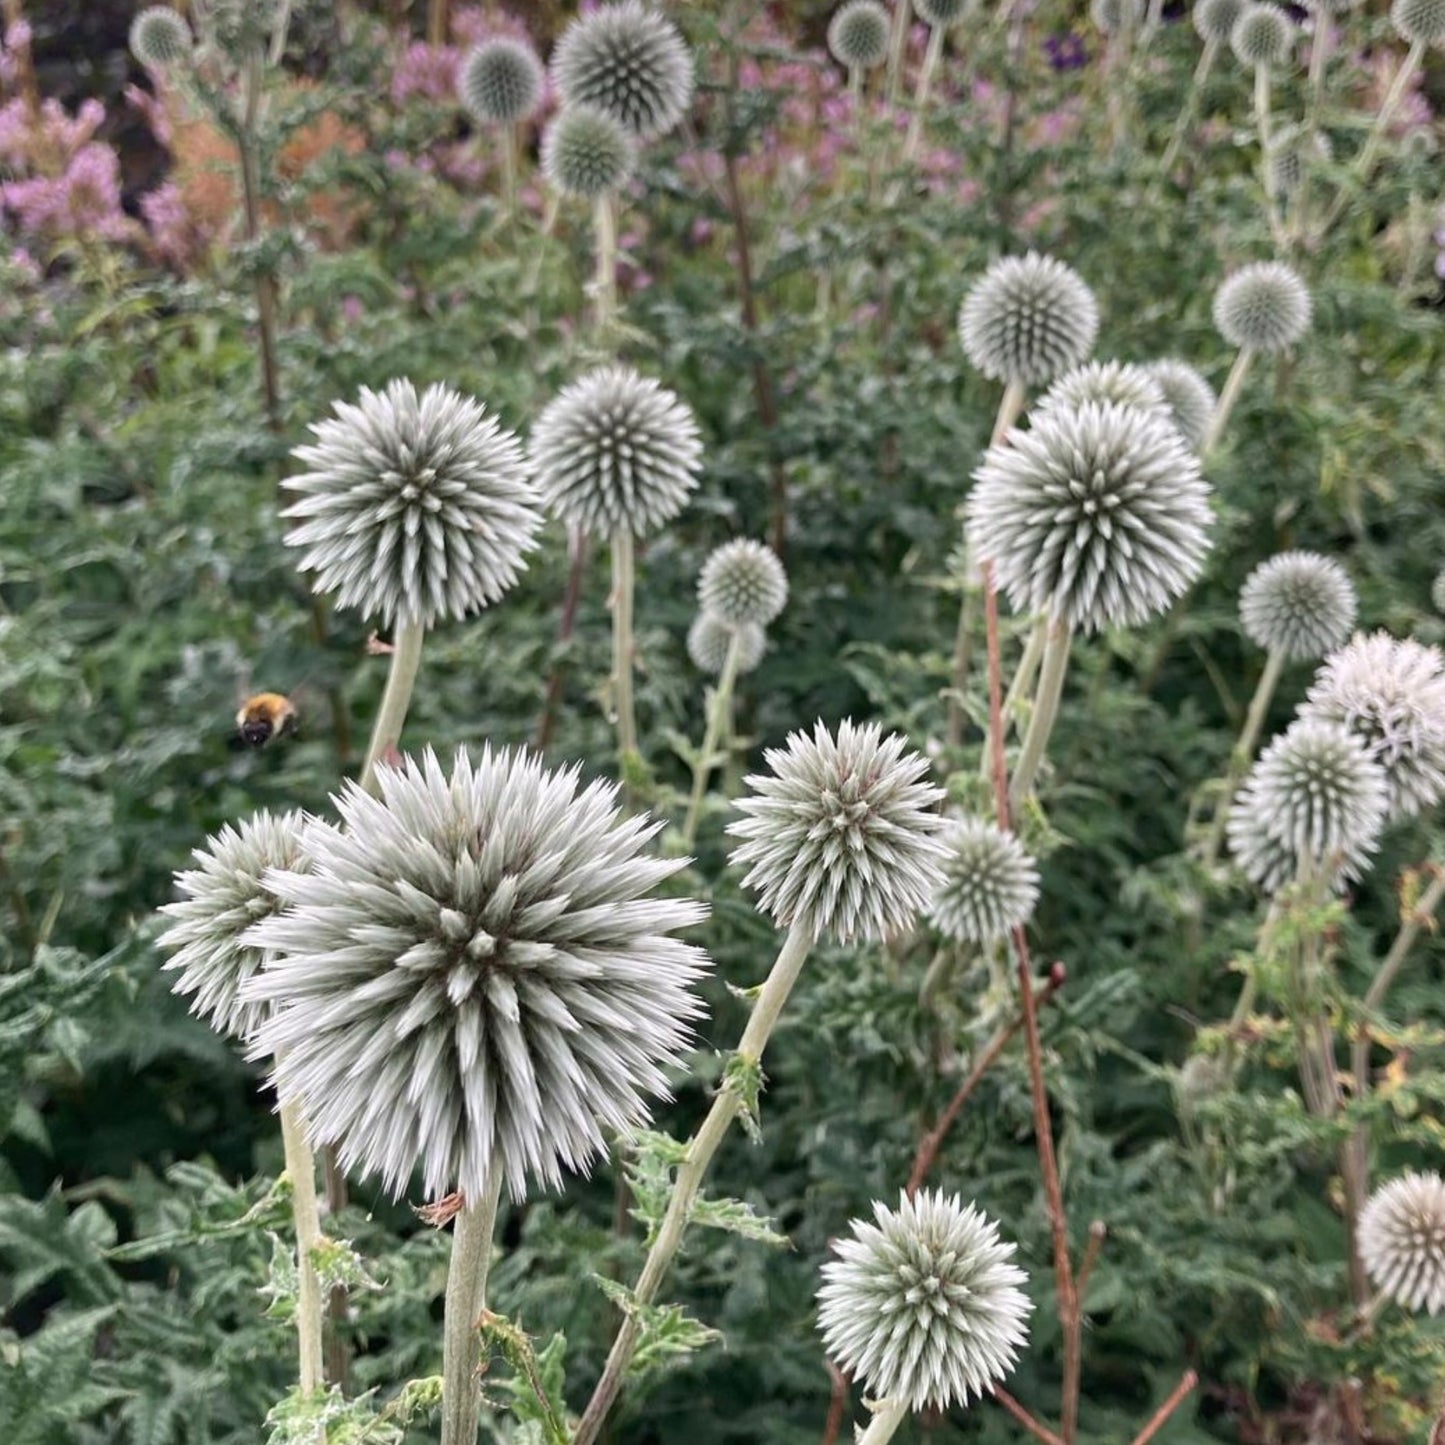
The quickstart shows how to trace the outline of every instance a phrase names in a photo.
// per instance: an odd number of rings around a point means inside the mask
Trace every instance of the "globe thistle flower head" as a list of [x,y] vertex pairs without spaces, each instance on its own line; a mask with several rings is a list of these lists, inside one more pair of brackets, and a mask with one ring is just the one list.
[[129,46],[132,53],[143,66],[153,70],[163,70],[190,60],[194,51],[194,39],[185,18],[169,6],[155,5],[141,10],[133,19],[129,32]]
[[666,1068],[678,1062],[701,1006],[693,986],[708,964],[702,952],[671,935],[705,916],[700,904],[654,893],[686,860],[654,860],[643,851],[659,825],[619,811],[615,784],[580,786],[577,770],[551,771],[533,754],[487,748],[475,762],[459,751],[449,775],[431,752],[379,771],[379,798],[350,783],[334,801],[343,825],[314,849],[312,873],[266,875],[288,907],[251,930],[250,941],[276,957],[249,985],[249,1001],[278,1005],[256,1037],[253,1054],[273,1053],[278,1093],[301,1102],[317,1139],[338,1145],[342,1167],[373,1175],[396,1197],[419,1166],[428,1198],[459,1189],[480,1198],[498,1167],[518,1198],[529,1175],[555,1188],[565,1171],[584,1172],[605,1149],[605,1132],[635,1128],[648,1117],[647,1098],[667,1094]]
[[1411,817],[1435,805],[1445,794],[1445,661],[1439,648],[1381,633],[1355,636],[1345,647],[1327,657],[1307,695],[1300,714],[1347,727],[1384,769],[1391,820]]
[[411,621],[429,627],[440,619],[464,617],[495,601],[517,581],[542,519],[518,437],[503,428],[482,404],[438,383],[419,394],[411,381],[399,378],[378,393],[364,387],[356,404],[337,402],[332,416],[312,426],[315,442],[292,451],[307,470],[282,482],[285,489],[300,496],[281,513],[294,524],[284,540],[302,551],[298,568],[313,575],[315,590],[388,625]]
[[1248,0],[1199,0],[1193,9],[1193,22],[1196,30],[1202,39],[1220,44],[1228,42],[1235,23]]
[[1445,0],[1393,0],[1389,14],[1392,26],[1401,37],[1412,44],[1435,45],[1445,38]]
[[889,41],[890,23],[888,13],[879,0],[847,0],[831,17],[826,36],[828,48],[834,59],[848,70],[867,71],[881,65],[887,57]]
[[994,559],[998,581],[1018,612],[1049,610],[1072,626],[1090,633],[1110,625],[1137,625],[1167,608],[1198,576],[1208,547],[1209,493],[1198,463],[1166,413],[1110,404],[1048,410],[1027,430],[1016,428],[986,453],[965,507],[970,534],[981,555]]
[[691,409],[672,392],[624,365],[609,365],[591,371],[559,393],[538,418],[529,441],[531,463],[547,507],[568,524],[590,534],[608,537],[623,531],[638,537],[654,532],[680,512],[697,483],[703,457],[700,433]]
[[1091,0],[1090,16],[1095,26],[1105,35],[1110,36],[1138,29],[1144,17],[1145,5],[1139,0]]
[[544,73],[541,62],[530,44],[511,36],[495,36],[474,47],[465,57],[458,80],[459,97],[465,110],[475,119],[486,124],[512,125],[530,118],[537,110],[542,96]]
[[1086,362],[1070,369],[1056,379],[1031,410],[1035,417],[1055,408],[1076,408],[1086,403],[1114,403],[1146,410],[1167,410],[1162,389],[1147,367],[1111,360]]
[[1312,310],[1310,293],[1296,271],[1283,262],[1261,262],[1248,264],[1228,277],[1217,290],[1213,303],[1213,320],[1221,335],[1235,347],[1273,354],[1297,342],[1309,327]]
[[1182,360],[1164,359],[1151,364],[1147,369],[1160,389],[1176,426],[1192,450],[1198,452],[1204,441],[1217,404],[1217,399],[1212,388],[1198,370]]
[[691,624],[687,637],[688,655],[699,670],[714,675],[721,674],[726,664],[726,657],[734,635],[739,636],[740,642],[737,670],[740,675],[750,672],[758,665],[765,651],[766,643],[764,628],[755,623],[745,623],[735,628],[711,613],[700,612]]
[[781,926],[803,925],[814,938],[829,935],[841,941],[881,939],[909,925],[939,890],[944,849],[936,836],[943,823],[934,810],[942,792],[926,780],[929,764],[896,733],[885,738],[876,724],[860,726],[845,719],[834,736],[819,720],[811,736],[799,731],[789,737],[786,748],[767,750],[768,774],[747,777],[748,794],[736,806],[744,816],[729,826],[728,833],[741,841],[731,854],[733,865],[750,867],[742,885],[758,894],[760,908]]
[[717,547],[707,558],[699,580],[698,597],[701,609],[733,627],[747,624],[768,625],[782,610],[787,598],[787,577],[781,561],[770,547],[750,539],[737,539]]
[[974,0],[913,0],[913,8],[920,18],[933,28],[952,26],[962,18]]
[[1036,864],[1013,835],[984,820],[971,818],[952,822],[943,838],[947,851],[943,866],[943,885],[929,907],[929,918],[945,936],[968,944],[985,945],[1005,937],[1032,915],[1039,893],[1039,877]]
[[1230,44],[1237,58],[1244,64],[1253,68],[1278,66],[1290,58],[1294,42],[1295,28],[1285,11],[1268,0],[1257,0],[1242,9],[1230,33]]
[[1318,162],[1326,162],[1332,157],[1332,146],[1326,133],[1305,127],[1301,127],[1280,136],[1275,144],[1270,161],[1275,188],[1279,195],[1288,197],[1296,193],[1309,168]]
[[1316,659],[1336,649],[1348,636],[1356,614],[1356,596],[1348,575],[1338,562],[1316,553],[1295,550],[1279,554],[1259,565],[1248,577],[1240,594],[1240,617],[1245,632],[1258,646],[1292,661]]
[[158,939],[159,947],[173,956],[162,967],[178,974],[172,988],[191,999],[191,1009],[218,1030],[243,1041],[251,1038],[269,1010],[267,1006],[240,1000],[241,987],[267,963],[266,951],[242,940],[253,925],[279,911],[283,906],[267,880],[272,870],[306,871],[311,865],[305,838],[308,821],[299,811],[275,816],[263,811],[237,826],[227,825],[192,855],[199,867],[175,875],[182,900],[163,906],[159,912],[175,921]]
[[1410,1171],[1380,1187],[1372,1194],[1359,1218],[1358,1234],[1361,1259],[1372,1281],[1389,1297],[1408,1310],[1436,1315],[1445,1309],[1445,1182],[1438,1173]]
[[922,1190],[912,1200],[904,1193],[896,1211],[875,1202],[873,1222],[852,1220],[849,1237],[834,1244],[835,1258],[822,1265],[823,1284],[817,1296],[819,1325],[828,1355],[876,1398],[904,1401],[915,1411],[930,1407],[944,1410],[982,1396],[1010,1373],[1027,1338],[1027,1318],[1033,1306],[1021,1289],[1027,1277],[1012,1261],[1017,1247],[1000,1239],[997,1225],[976,1208],[941,1192]]
[[1011,257],[995,262],[969,292],[959,310],[959,332],[966,355],[973,366],[989,379],[1028,386],[1040,385],[1085,359],[1093,347],[1099,324],[1098,306],[1091,290],[1073,270],[1057,260],[1031,252],[1023,258]]
[[1357,738],[1335,723],[1300,718],[1264,749],[1231,808],[1227,829],[1231,850],[1245,875],[1269,893],[1305,874],[1321,878],[1332,887],[1360,876],[1374,851],[1386,819],[1385,775]]
[[566,106],[588,105],[607,113],[640,140],[655,138],[672,129],[685,115],[693,99],[694,79],[692,55],[675,26],[659,11],[636,0],[617,0],[573,21],[562,34],[552,58],[552,74],[558,93]]
[[628,181],[635,171],[637,155],[635,142],[625,127],[610,114],[588,104],[567,105],[553,117],[543,134],[540,152],[541,165],[545,179],[561,195],[592,201],[616,191]]

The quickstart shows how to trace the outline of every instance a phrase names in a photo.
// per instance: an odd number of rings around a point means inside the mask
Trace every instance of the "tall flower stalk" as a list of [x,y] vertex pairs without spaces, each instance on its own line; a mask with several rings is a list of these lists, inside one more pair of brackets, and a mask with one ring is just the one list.
[[443,1325],[443,1379],[441,1445],[476,1445],[480,1401],[480,1338],[478,1320],[483,1309],[503,1172],[497,1167],[480,1200],[464,1202],[455,1218],[445,1297]]

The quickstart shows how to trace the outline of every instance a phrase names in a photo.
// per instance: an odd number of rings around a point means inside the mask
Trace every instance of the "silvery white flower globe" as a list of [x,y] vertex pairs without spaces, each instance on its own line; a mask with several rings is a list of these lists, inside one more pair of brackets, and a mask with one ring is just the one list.
[[1286,61],[1291,56],[1296,29],[1283,9],[1267,0],[1258,0],[1242,8],[1230,33],[1230,44],[1236,56],[1242,63],[1251,67],[1273,67]]
[[1273,144],[1270,162],[1276,191],[1282,196],[1291,196],[1298,190],[1309,167],[1331,159],[1333,149],[1326,133],[1304,126],[1292,133],[1283,135]]
[[1323,869],[1330,886],[1359,877],[1373,854],[1386,819],[1385,775],[1356,737],[1334,723],[1301,718],[1265,747],[1231,808],[1227,825],[1230,848],[1244,874],[1266,891],[1274,891],[1303,873]]
[[1031,917],[1039,895],[1039,874],[1034,860],[1026,853],[1016,836],[983,819],[967,818],[950,822],[944,835],[943,884],[928,909],[928,917],[945,936],[968,944],[985,945],[1007,936]]
[[283,907],[267,880],[270,870],[307,871],[311,862],[306,842],[307,826],[322,827],[298,811],[277,815],[263,811],[238,825],[227,825],[192,854],[199,867],[176,873],[176,885],[183,898],[159,910],[174,922],[158,939],[158,946],[173,956],[162,967],[179,975],[171,985],[177,993],[191,997],[191,1010],[221,1031],[243,1041],[251,1037],[270,1009],[265,1005],[240,1000],[241,987],[267,963],[266,951],[242,940],[250,927]]
[[1027,1276],[1012,1262],[1017,1246],[1000,1240],[998,1226],[973,1205],[964,1205],[958,1196],[923,1190],[910,1200],[904,1193],[896,1211],[875,1202],[873,1223],[853,1219],[849,1237],[834,1243],[835,1258],[822,1265],[823,1284],[818,1294],[818,1324],[829,1356],[874,1398],[906,1401],[912,1410],[945,1409],[982,1396],[1010,1373],[1027,1338],[1027,1319],[1033,1305],[1020,1288]]
[[151,69],[160,70],[190,60],[194,51],[194,40],[189,26],[183,16],[169,6],[155,5],[141,10],[132,21],[129,32],[129,47],[141,64]]
[[1054,381],[1031,409],[1033,417],[1057,408],[1076,408],[1088,402],[1115,403],[1147,410],[1166,410],[1167,406],[1161,386],[1147,367],[1111,360],[1086,362],[1065,372]]
[[1197,452],[1203,444],[1217,404],[1217,399],[1211,386],[1194,367],[1179,359],[1165,359],[1151,363],[1147,369],[1160,389],[1177,427],[1191,449]]
[[1394,0],[1389,11],[1391,23],[1398,34],[1413,44],[1435,45],[1445,37],[1445,0]]
[[835,60],[849,70],[870,70],[882,64],[887,57],[890,27],[889,15],[879,0],[847,0],[834,14],[827,29],[827,46]]
[[702,1006],[693,987],[708,965],[702,952],[670,935],[703,919],[702,905],[654,892],[687,861],[654,859],[643,850],[660,825],[620,811],[615,784],[580,785],[578,770],[551,771],[534,754],[486,748],[476,761],[459,751],[449,775],[431,752],[378,772],[379,798],[349,783],[335,800],[342,826],[315,844],[310,874],[268,873],[267,880],[288,907],[252,929],[248,940],[274,957],[249,983],[246,1001],[276,1007],[255,1038],[252,1055],[273,1054],[279,1094],[300,1101],[317,1140],[337,1144],[342,1167],[377,1177],[397,1197],[418,1167],[429,1198],[459,1189],[481,1199],[496,1168],[520,1198],[528,1175],[556,1187],[565,1171],[585,1172],[606,1147],[605,1134],[644,1123],[650,1097],[668,1094],[666,1069],[678,1063]]
[[692,661],[701,671],[714,675],[720,675],[725,667],[728,650],[735,633],[741,640],[737,668],[739,676],[752,671],[760,662],[766,647],[765,629],[755,623],[745,623],[735,628],[711,613],[702,612],[695,617],[687,636],[687,650]]
[[1436,575],[1431,588],[1431,599],[1435,609],[1441,613],[1445,613],[1445,569]]
[[1088,405],[1045,413],[1027,430],[1016,428],[986,453],[965,506],[971,538],[982,556],[993,559],[999,581],[1017,612],[1051,610],[1073,627],[1092,632],[1110,625],[1136,625],[1167,608],[1199,575],[1208,548],[1209,490],[1196,459],[1166,413],[1113,405]]
[[843,721],[835,737],[819,720],[811,737],[800,731],[789,735],[786,748],[766,751],[769,773],[746,778],[749,793],[735,805],[744,816],[730,825],[727,832],[742,841],[731,853],[731,863],[749,868],[742,885],[757,894],[760,908],[782,926],[802,925],[816,938],[826,934],[842,941],[880,939],[910,925],[939,889],[944,851],[937,835],[943,823],[934,810],[942,793],[927,780],[930,765],[897,733],[884,738],[878,726]]
[[954,24],[963,17],[974,0],[913,0],[913,8],[920,18],[932,27],[946,27]]
[[655,531],[681,511],[698,481],[702,460],[700,432],[691,409],[669,390],[622,364],[598,367],[564,389],[539,416],[529,439],[530,460],[547,507],[569,525],[604,538],[625,530],[638,538]]
[[676,126],[691,105],[694,87],[693,58],[676,27],[663,13],[636,0],[618,0],[574,20],[562,34],[552,58],[551,69],[556,88],[565,106],[587,104],[608,113],[639,139],[655,138]]
[[458,82],[459,99],[470,115],[483,123],[511,125],[527,119],[535,113],[541,101],[544,77],[542,64],[532,47],[523,41],[511,36],[495,36],[472,48],[464,59]]
[[1445,1309],[1445,1182],[1438,1173],[1410,1171],[1380,1187],[1372,1194],[1360,1216],[1358,1227],[1359,1254],[1371,1279],[1382,1292],[1407,1309],[1436,1315]]
[[1356,613],[1356,591],[1340,563],[1316,553],[1296,550],[1276,555],[1260,564],[1248,577],[1240,593],[1240,616],[1245,633],[1260,647],[1292,661],[1320,658],[1341,645],[1349,635]]
[[1221,335],[1235,347],[1269,353],[1280,351],[1298,341],[1309,327],[1312,309],[1309,291],[1294,269],[1282,262],[1263,262],[1248,264],[1228,277],[1217,290],[1213,303],[1213,319]]
[[1369,636],[1359,635],[1326,659],[1308,693],[1300,715],[1342,724],[1358,737],[1385,771],[1391,820],[1413,816],[1435,805],[1445,794],[1445,661],[1439,648],[1377,632]]
[[785,570],[776,553],[767,545],[748,539],[735,539],[716,548],[706,560],[699,579],[698,598],[701,609],[731,626],[754,624],[765,626],[776,618],[785,605],[788,588]]
[[1028,386],[1040,385],[1087,358],[1097,334],[1100,314],[1092,291],[1072,269],[1057,260],[1031,252],[1023,258],[1011,257],[996,261],[967,294],[959,312],[959,332],[968,360],[984,375],[994,380]]
[[1204,40],[1219,43],[1227,42],[1237,19],[1248,0],[1200,0],[1193,8],[1192,17],[1196,31]]
[[1146,7],[1142,0],[1091,0],[1090,16],[1095,26],[1105,35],[1112,35],[1138,28],[1143,20]]
[[336,402],[333,416],[311,426],[316,442],[295,448],[293,454],[308,470],[283,481],[283,488],[300,496],[281,513],[293,522],[285,543],[302,550],[299,569],[312,574],[316,592],[335,594],[337,603],[389,624],[412,621],[429,627],[439,619],[459,619],[496,600],[517,581],[543,519],[518,438],[476,401],[438,383],[419,394],[411,381],[399,378],[378,393],[364,387],[356,404]]
[[617,190],[633,176],[637,158],[635,141],[625,127],[610,114],[588,104],[566,105],[545,127],[539,153],[543,175],[551,186],[563,195],[592,201]]

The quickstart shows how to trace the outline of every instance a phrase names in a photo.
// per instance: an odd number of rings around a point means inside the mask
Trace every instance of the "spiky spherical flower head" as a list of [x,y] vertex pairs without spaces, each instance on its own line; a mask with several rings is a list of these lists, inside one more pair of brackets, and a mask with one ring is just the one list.
[[1091,0],[1090,16],[1095,26],[1105,35],[1113,35],[1138,29],[1144,17],[1145,5],[1141,0]]
[[1431,807],[1445,795],[1445,660],[1439,648],[1378,632],[1369,636],[1359,635],[1325,660],[1307,695],[1300,715],[1342,724],[1363,742],[1371,755],[1385,770],[1391,820],[1411,817]]
[[606,1132],[633,1129],[648,1118],[647,1099],[668,1093],[664,1070],[678,1062],[702,1007],[693,986],[708,964],[702,952],[670,935],[704,918],[699,903],[653,892],[687,860],[654,860],[643,851],[659,825],[619,810],[615,784],[579,785],[578,770],[551,771],[534,754],[487,748],[475,762],[459,751],[449,776],[432,753],[378,771],[379,798],[349,783],[335,800],[342,828],[317,837],[311,873],[266,875],[288,908],[257,925],[249,939],[275,956],[250,983],[249,998],[277,1006],[257,1035],[252,1054],[273,1053],[279,1094],[300,1101],[317,1140],[338,1145],[342,1166],[378,1177],[395,1197],[419,1167],[428,1198],[459,1188],[480,1199],[498,1167],[518,1198],[529,1175],[554,1187],[604,1153]]
[[465,58],[458,81],[458,93],[463,106],[472,117],[486,124],[512,125],[527,119],[535,113],[541,100],[544,77],[541,61],[530,45],[512,36],[495,36],[472,48]]
[[1230,45],[1240,62],[1253,68],[1278,66],[1289,59],[1293,50],[1295,27],[1282,8],[1266,0],[1244,6],[1230,33]]
[[1441,613],[1445,613],[1445,568],[1436,575],[1431,587],[1431,599],[1435,609]]
[[1424,1310],[1433,1316],[1445,1308],[1445,1182],[1438,1173],[1410,1171],[1374,1191],[1359,1218],[1358,1234],[1361,1259],[1372,1281],[1388,1296],[1411,1311]]
[[1310,324],[1312,309],[1310,293],[1295,269],[1282,262],[1257,262],[1242,267],[1223,282],[1213,298],[1213,320],[1222,337],[1238,348],[1267,353],[1279,352],[1301,339]]
[[930,1407],[943,1410],[984,1395],[1014,1369],[1018,1351],[1025,1343],[1031,1302],[1019,1287],[1027,1282],[1024,1272],[1012,1262],[1017,1246],[999,1239],[998,1226],[972,1204],[964,1205],[958,1196],[923,1189],[911,1200],[903,1193],[897,1211],[875,1202],[873,1223],[852,1220],[850,1237],[834,1243],[835,1258],[823,1264],[818,1301],[819,1326],[828,1355],[876,1398],[904,1401],[915,1411]]
[[1356,595],[1348,575],[1338,562],[1316,553],[1296,550],[1278,554],[1258,566],[1247,579],[1240,593],[1240,617],[1245,632],[1258,646],[1292,661],[1320,658],[1339,647],[1349,635],[1356,613]]
[[800,731],[789,735],[786,748],[766,751],[769,773],[746,778],[749,793],[736,804],[743,817],[729,826],[729,834],[743,841],[732,852],[731,863],[750,868],[742,885],[758,894],[760,908],[782,926],[802,925],[814,938],[829,935],[842,941],[881,939],[909,926],[939,889],[944,850],[937,836],[943,824],[935,810],[942,791],[926,781],[930,765],[896,733],[885,738],[876,724],[858,725],[845,719],[834,737],[820,720],[811,736]]
[[951,26],[960,20],[974,0],[913,0],[913,8],[921,19],[934,28]]
[[737,539],[715,548],[705,562],[699,579],[698,598],[700,607],[731,626],[751,624],[766,626],[781,612],[786,601],[788,588],[785,570],[776,553],[765,544],[749,539]]
[[1180,1114],[1193,1117],[1203,1104],[1226,1093],[1229,1087],[1229,1063],[1221,1055],[1196,1053],[1188,1058],[1175,1076],[1174,1086]]
[[1220,44],[1228,42],[1235,23],[1248,0],[1199,0],[1193,11],[1193,22],[1196,30],[1202,39]]
[[1167,608],[1198,577],[1208,546],[1209,492],[1198,463],[1165,411],[1091,404],[1044,413],[1028,430],[1016,428],[986,453],[967,503],[968,527],[981,555],[993,559],[1000,582],[1018,612],[1049,611],[1072,626],[1091,633],[1109,625],[1136,625]]
[[1374,851],[1386,819],[1385,774],[1358,739],[1337,723],[1300,718],[1264,749],[1231,808],[1227,828],[1231,849],[1244,874],[1270,893],[1303,874],[1320,877],[1332,886],[1360,875]]
[[687,636],[687,650],[692,661],[701,671],[714,675],[722,674],[730,645],[735,635],[739,638],[739,654],[737,669],[739,675],[752,671],[759,663],[765,651],[766,641],[764,629],[756,623],[747,623],[735,628],[709,612],[701,612],[694,619]]
[[551,59],[552,74],[558,93],[566,105],[587,104],[608,113],[638,139],[651,139],[673,128],[683,117],[692,102],[694,79],[692,55],[675,26],[660,12],[636,0],[617,0],[573,21],[564,32]]
[[959,333],[968,359],[983,374],[993,380],[1030,386],[1042,384],[1088,357],[1098,331],[1099,313],[1092,291],[1077,273],[1057,260],[1031,252],[1023,258],[1011,257],[996,261],[967,294],[959,312]]
[[304,550],[297,566],[312,575],[316,592],[335,594],[337,603],[390,625],[410,622],[430,626],[440,619],[464,617],[497,600],[518,578],[542,521],[538,495],[531,484],[520,441],[478,402],[438,383],[419,394],[411,381],[398,378],[379,393],[364,387],[356,404],[336,402],[333,416],[311,426],[316,441],[292,451],[308,470],[283,482],[285,489],[300,495],[281,514],[294,522],[285,543]]
[[304,872],[311,866],[306,840],[308,821],[299,811],[278,815],[262,812],[236,826],[227,825],[192,855],[199,867],[176,873],[176,886],[183,898],[159,910],[174,922],[158,939],[159,947],[172,955],[163,968],[177,973],[173,990],[191,998],[191,1009],[218,1030],[243,1041],[250,1039],[269,1011],[267,1005],[240,1000],[241,987],[267,964],[267,952],[242,939],[251,927],[283,908],[269,881],[273,870]]
[[881,65],[887,57],[889,42],[890,24],[888,12],[878,0],[847,0],[830,19],[826,36],[828,48],[835,60],[849,70],[866,71]]
[[1197,452],[1203,444],[1217,404],[1217,398],[1211,386],[1196,368],[1179,359],[1164,359],[1150,364],[1148,370],[1161,391],[1176,426],[1188,445]]
[[1399,35],[1412,44],[1434,45],[1445,38],[1445,0],[1393,0],[1390,12],[1390,21]]
[[164,5],[155,5],[142,10],[133,19],[129,32],[129,46],[138,61],[147,68],[161,70],[189,61],[194,53],[194,39],[188,23],[176,10]]
[[635,140],[617,119],[592,105],[567,105],[553,117],[543,133],[540,156],[543,173],[549,184],[562,195],[593,201],[620,188],[634,173],[637,157]]
[[1161,387],[1147,368],[1134,364],[1110,360],[1088,362],[1070,369],[1057,378],[1032,408],[1034,417],[1056,408],[1076,408],[1088,402],[1115,403],[1143,409],[1163,410],[1167,406]]
[[1039,875],[1036,865],[1015,836],[982,819],[969,818],[950,823],[943,838],[947,851],[943,864],[944,882],[929,907],[929,918],[945,936],[968,944],[985,945],[1005,937],[1031,916],[1039,894]]
[[1292,196],[1302,183],[1307,172],[1320,162],[1328,162],[1332,156],[1332,146],[1325,132],[1302,126],[1280,136],[1274,144],[1270,164],[1276,190],[1282,196]]
[[671,391],[624,365],[609,365],[591,371],[559,393],[538,418],[528,443],[532,465],[546,505],[568,525],[604,538],[624,531],[640,537],[655,531],[681,511],[698,480],[702,459],[701,436],[692,410]]

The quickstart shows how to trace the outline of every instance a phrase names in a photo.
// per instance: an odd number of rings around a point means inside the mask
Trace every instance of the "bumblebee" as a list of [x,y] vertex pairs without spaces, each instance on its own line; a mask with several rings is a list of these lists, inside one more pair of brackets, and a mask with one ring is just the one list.
[[250,696],[243,704],[236,715],[236,730],[232,745],[237,748],[259,748],[276,738],[295,732],[298,722],[297,710],[290,699],[280,693],[264,692]]

